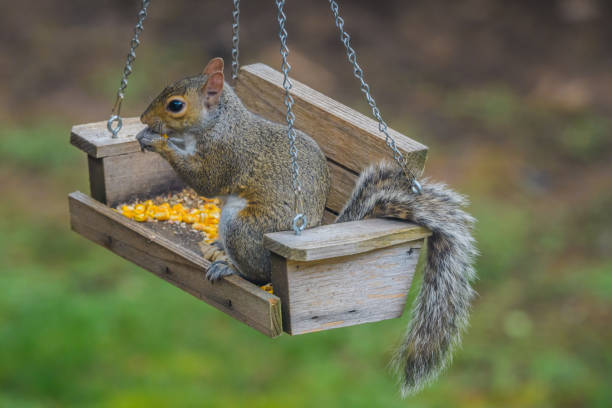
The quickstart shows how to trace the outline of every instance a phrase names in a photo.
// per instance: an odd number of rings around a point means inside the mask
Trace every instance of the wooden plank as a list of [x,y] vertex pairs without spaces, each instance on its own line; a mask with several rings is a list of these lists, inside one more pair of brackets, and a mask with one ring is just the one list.
[[[293,79],[292,94],[295,100],[296,127],[311,135],[321,147],[328,158],[357,173],[370,164],[385,159],[390,160],[391,156],[383,135],[378,130],[377,122]],[[240,77],[236,84],[236,91],[247,107],[255,113],[277,122],[284,123],[285,119],[284,92],[281,73],[263,64],[255,64],[241,67]],[[145,126],[136,118],[126,118],[118,138],[113,139],[106,127],[106,121],[74,126],[71,133],[71,143],[91,156],[97,158],[137,152],[141,149],[134,137]],[[388,133],[396,140],[397,146],[421,171],[424,166],[428,148],[392,129]]]
[[400,317],[405,307],[406,299],[418,261],[423,239],[370,252],[312,262],[303,262],[286,260],[274,254],[272,261],[272,279],[275,291],[281,298],[284,330],[292,335],[301,334]]
[[136,134],[146,127],[141,123],[139,118],[123,118],[123,126],[117,137],[113,139],[107,129],[107,121],[78,125],[74,126],[71,131],[70,143],[94,158],[99,158],[137,152],[140,152],[140,147],[135,138]]
[[161,194],[179,190],[185,187],[184,183],[166,160],[156,153],[150,152],[137,152],[115,156],[109,156],[102,159],[104,171],[103,181],[105,186],[105,202],[111,206],[137,199],[149,198]]
[[[96,200],[114,206],[119,203],[142,197],[155,195],[184,187],[184,184],[168,163],[156,153],[139,151],[138,145],[133,136],[123,136],[120,140],[116,139],[112,141],[112,146],[116,155],[108,155],[112,151],[100,142],[98,148],[103,150],[89,150],[95,154],[88,156],[90,177],[90,184],[92,195]],[[358,175],[338,165],[332,161],[328,161],[331,179],[331,187],[326,207],[337,213],[341,210],[351,193]],[[72,131],[81,141],[87,139],[95,141],[101,141],[90,135],[104,134],[106,127],[105,121],[91,124],[75,126]],[[129,118],[124,121],[130,123],[138,118]],[[100,159],[94,156],[104,154]]]
[[333,213],[328,210],[327,209],[324,213],[321,225],[326,225],[333,224],[333,223],[337,217],[337,215]]
[[103,159],[94,158],[94,157],[87,155],[88,159],[89,181],[91,196],[98,201],[106,204],[106,185],[104,179],[104,170]]
[[330,176],[331,186],[326,205],[327,208],[336,213],[340,213],[351,194],[355,186],[355,183],[358,177],[357,174],[340,166],[329,160],[328,159],[328,164]]
[[287,268],[287,260],[271,252],[271,279],[275,295],[279,296],[283,305],[281,312],[283,326],[283,330],[291,335],[290,325],[291,323],[290,308],[285,306],[283,299],[289,304],[290,295],[288,283]]
[[264,244],[267,249],[287,259],[298,261],[312,261],[362,253],[424,238],[431,235],[430,231],[420,226],[408,222],[386,219],[368,219],[366,220],[327,225],[306,230],[299,236],[290,231],[272,233],[264,235]]
[[[315,139],[328,158],[357,173],[370,164],[378,162],[383,159],[392,160],[392,156],[385,142],[384,135],[379,131],[377,122],[293,79],[291,93],[295,100],[294,111],[296,117],[295,126]],[[252,111],[270,120],[281,123],[285,121],[286,109],[284,102],[283,74],[263,64],[253,64],[241,68],[240,75],[235,86],[235,90],[246,106]],[[421,172],[424,167],[427,153],[427,147],[392,129],[388,129],[389,134],[395,139],[398,148]]]
[[271,337],[279,336],[282,331],[281,306],[280,300],[277,296],[269,294],[247,281],[237,276],[231,276],[213,284],[203,278],[210,263],[198,254],[179,245],[140,224],[126,218],[81,192],[76,192],[69,195],[70,212],[72,229],[76,232],[144,268],[161,278],[265,334]]

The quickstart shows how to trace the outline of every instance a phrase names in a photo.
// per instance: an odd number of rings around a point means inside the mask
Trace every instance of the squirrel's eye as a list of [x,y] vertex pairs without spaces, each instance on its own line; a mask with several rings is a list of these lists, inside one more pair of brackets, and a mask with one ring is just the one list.
[[169,102],[167,106],[167,110],[173,113],[179,113],[184,108],[185,104],[182,100],[174,99]]

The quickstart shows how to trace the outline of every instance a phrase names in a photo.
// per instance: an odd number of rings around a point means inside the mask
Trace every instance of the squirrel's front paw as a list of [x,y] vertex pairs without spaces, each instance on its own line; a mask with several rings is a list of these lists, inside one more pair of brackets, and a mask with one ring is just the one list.
[[206,274],[206,279],[212,282],[218,281],[220,279],[225,276],[237,274],[238,272],[234,265],[229,262],[225,260],[219,260],[212,263],[209,268]]
[[164,144],[166,141],[160,134],[153,132],[147,127],[140,132],[136,135],[136,139],[139,143],[142,151],[158,151],[161,144]]

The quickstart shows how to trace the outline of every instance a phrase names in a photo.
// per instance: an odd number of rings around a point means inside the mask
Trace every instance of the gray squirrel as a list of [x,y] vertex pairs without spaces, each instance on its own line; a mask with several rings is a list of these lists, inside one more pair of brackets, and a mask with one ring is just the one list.
[[[229,85],[224,80],[222,58],[214,58],[208,64],[202,74],[181,80],[165,88],[142,114],[141,121],[148,126],[136,136],[142,149],[157,152],[170,164],[184,181],[202,195],[223,197],[225,201],[220,218],[218,246],[225,251],[228,259],[213,261],[205,277],[213,282],[227,275],[237,274],[257,284],[270,282],[270,256],[263,246],[263,234],[290,229],[294,213],[294,194],[291,175],[291,160],[287,147],[287,126],[269,121],[248,111]],[[392,362],[401,380],[403,396],[415,393],[437,377],[451,359],[453,349],[460,343],[461,332],[467,327],[471,299],[475,294],[469,283],[476,278],[473,263],[477,252],[471,232],[475,220],[461,208],[468,204],[465,198],[442,185],[422,180],[422,194],[412,193],[412,184],[399,166],[381,162],[363,171],[351,196],[335,222],[344,222],[376,217],[386,217],[414,222],[433,231],[427,246],[427,259],[421,288],[413,308],[411,322],[401,345],[395,354]],[[297,131],[303,211],[307,217],[309,229],[321,223],[330,183],[326,159],[316,142],[303,132]]]

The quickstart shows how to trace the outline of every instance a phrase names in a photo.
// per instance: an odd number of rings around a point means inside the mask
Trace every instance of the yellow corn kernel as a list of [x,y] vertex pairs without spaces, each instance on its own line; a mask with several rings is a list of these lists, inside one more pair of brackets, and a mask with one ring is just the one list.
[[158,208],[154,213],[153,218],[154,218],[159,221],[166,221],[170,219],[170,213],[168,209],[162,209]]
[[177,212],[184,210],[184,206],[183,208],[182,204],[178,203],[179,204],[176,204],[172,206],[172,210],[176,211]]
[[198,231],[205,232],[209,238],[216,238],[218,234],[218,230],[216,226],[212,226],[207,224],[195,222],[192,226],[192,228]]
[[155,218],[155,215],[158,211],[157,207],[153,206],[147,207],[145,214],[147,217],[152,219]]
[[195,223],[197,220],[197,216],[190,213],[185,213],[183,214],[182,215],[182,221],[186,223],[191,224]]
[[129,210],[124,210],[120,213],[124,216],[128,218],[133,219],[135,214],[133,211]]
[[215,204],[209,203],[205,204],[202,207],[204,211],[208,212],[217,210],[218,207]]
[[273,294],[273,288],[272,284],[267,284],[260,287],[260,288],[270,294]]
[[146,214],[142,213],[136,213],[133,218],[134,220],[139,222],[143,222],[147,221],[147,218]]
[[143,204],[144,206],[148,208],[154,206],[154,205],[153,201],[149,199],[150,200],[146,200]]
[[158,208],[164,208],[170,210],[171,208],[170,204],[166,202],[163,203],[158,206]]
[[194,230],[201,231],[203,232],[205,227],[208,227],[204,224],[199,222],[197,222],[193,224],[192,227]]
[[201,212],[198,217],[198,222],[201,223],[205,223],[207,222],[208,214],[205,212]]
[[182,216],[180,213],[172,212],[174,213],[170,213],[169,217],[169,221],[177,222],[181,222],[182,220]]
[[141,204],[136,204],[134,208],[134,212],[138,214],[144,214],[146,210],[146,208],[145,206]]

